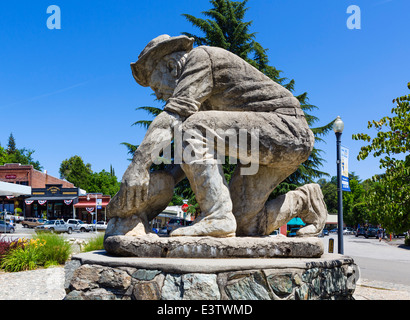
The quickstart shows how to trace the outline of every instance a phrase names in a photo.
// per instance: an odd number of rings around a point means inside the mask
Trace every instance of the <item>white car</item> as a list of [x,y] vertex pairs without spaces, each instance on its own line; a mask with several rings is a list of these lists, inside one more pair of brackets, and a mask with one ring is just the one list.
[[48,232],[55,233],[66,232],[69,234],[73,233],[72,232],[72,228],[67,225],[64,220],[48,220],[50,221],[46,221],[44,224],[35,227],[35,232]]
[[107,223],[104,221],[99,221],[95,224],[90,224],[92,230],[95,231],[95,228],[97,228],[97,231],[105,231],[107,227]]
[[73,231],[88,232],[92,230],[92,225],[90,224],[88,224],[78,219],[68,219],[67,222],[68,225]]

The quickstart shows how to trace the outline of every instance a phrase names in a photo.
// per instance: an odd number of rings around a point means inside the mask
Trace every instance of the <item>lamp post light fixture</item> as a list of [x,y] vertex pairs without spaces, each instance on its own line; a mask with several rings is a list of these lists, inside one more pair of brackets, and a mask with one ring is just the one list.
[[344,254],[343,233],[343,193],[342,189],[341,164],[341,136],[344,128],[344,124],[339,115],[337,117],[333,125],[333,129],[336,135],[337,153],[337,182],[338,204],[338,254]]

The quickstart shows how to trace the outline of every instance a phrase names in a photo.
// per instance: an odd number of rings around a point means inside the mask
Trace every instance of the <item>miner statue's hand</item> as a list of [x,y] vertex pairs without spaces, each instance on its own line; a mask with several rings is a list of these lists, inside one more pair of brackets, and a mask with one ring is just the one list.
[[116,194],[110,202],[107,208],[110,216],[127,217],[139,213],[146,208],[145,207],[148,200],[148,196],[150,175],[147,169],[139,169],[134,166],[130,166],[126,171],[123,178],[119,192]]

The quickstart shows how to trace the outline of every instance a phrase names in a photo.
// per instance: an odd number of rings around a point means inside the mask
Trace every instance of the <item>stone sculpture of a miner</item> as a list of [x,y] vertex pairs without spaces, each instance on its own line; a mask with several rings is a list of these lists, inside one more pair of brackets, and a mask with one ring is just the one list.
[[[298,235],[305,236],[317,235],[324,227],[327,213],[320,188],[317,184],[308,184],[268,202],[269,196],[276,186],[298,169],[299,165],[308,159],[314,144],[314,136],[309,128],[298,100],[288,91],[239,57],[221,48],[202,46],[193,49],[193,39],[185,36],[171,37],[167,35],[162,35],[149,42],[139,56],[138,61],[131,65],[133,75],[138,84],[153,89],[157,97],[167,101],[163,112],[154,119],[123,177],[120,190],[110,203],[108,209],[110,220],[106,235],[144,235],[148,230],[148,221],[164,210],[170,201],[175,184],[187,176],[201,210],[201,216],[190,226],[177,229],[170,236],[210,236],[219,237],[267,235],[296,216],[301,217],[307,225],[299,231]],[[155,159],[152,155],[176,139],[175,132],[182,133],[181,145],[182,152],[181,163],[164,172],[150,172],[150,167]],[[229,184],[226,182],[220,161],[226,155],[231,155],[229,150],[234,150],[238,163]],[[257,152],[253,154],[248,141],[257,138]],[[239,131],[245,132],[245,148],[238,143]],[[227,144],[224,136],[225,132],[236,132]],[[253,164],[257,164],[257,170],[251,174],[244,172]],[[219,154],[214,157],[217,144],[227,146],[218,150]],[[189,155],[202,154],[201,159]]]

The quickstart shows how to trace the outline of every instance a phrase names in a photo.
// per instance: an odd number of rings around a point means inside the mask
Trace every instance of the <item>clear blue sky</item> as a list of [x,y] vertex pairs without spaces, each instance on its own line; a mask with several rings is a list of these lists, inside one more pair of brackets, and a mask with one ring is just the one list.
[[[51,175],[59,176],[58,171],[61,161],[77,154],[91,164],[93,171],[109,170],[111,164],[120,180],[129,163],[127,149],[120,142],[141,143],[145,129],[130,125],[135,121],[148,118],[144,112],[135,111],[136,106],[155,105],[150,89],[141,87],[133,80],[129,65],[152,38],[165,33],[175,36],[185,31],[198,34],[198,30],[192,27],[180,14],[187,13],[203,18],[200,13],[210,8],[209,0],[147,1],[36,0],[32,1],[0,1],[0,143],[4,148],[12,131],[19,148],[25,147],[36,151],[33,156]],[[269,50],[270,64],[283,71],[283,76],[296,80],[296,94],[307,91],[311,103],[319,107],[314,113],[320,120],[318,126],[326,124],[340,115],[346,124],[341,143],[350,149],[349,169],[365,179],[380,171],[378,161],[372,157],[359,162],[356,157],[363,143],[351,139],[352,133],[376,133],[367,129],[367,122],[388,115],[392,107],[392,99],[408,93],[406,85],[410,80],[410,44],[409,40],[410,20],[410,0],[311,0],[249,0],[246,21],[253,20],[251,31],[257,33],[256,40]],[[335,152],[335,136],[332,131],[317,147],[324,150],[323,156],[327,161],[322,169],[332,175],[336,175]],[[346,25],[348,5],[357,4],[361,9],[361,30],[349,30]],[[61,7],[61,30],[49,30],[46,25],[48,5],[54,5]]]

